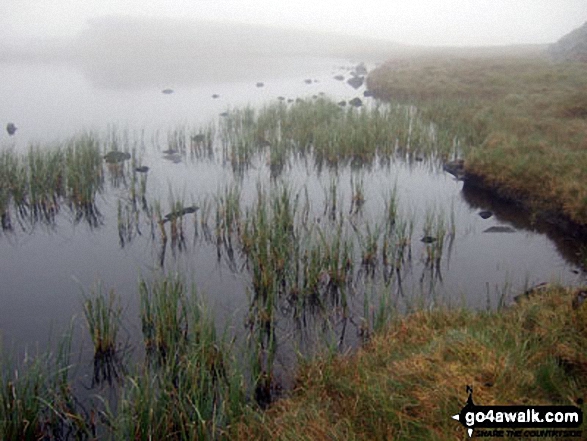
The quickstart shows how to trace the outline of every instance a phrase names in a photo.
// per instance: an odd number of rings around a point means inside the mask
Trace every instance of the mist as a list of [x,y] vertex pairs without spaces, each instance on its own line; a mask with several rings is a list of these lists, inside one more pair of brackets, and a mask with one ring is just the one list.
[[232,0],[215,2],[204,0],[191,2],[177,1],[171,6],[156,1],[100,2],[60,0],[44,3],[33,0],[4,0],[7,13],[0,16],[0,62],[20,62],[69,63],[79,70],[96,87],[122,88],[169,84],[179,85],[197,82],[255,80],[281,71],[304,70],[302,63],[314,57],[340,59],[378,63],[398,54],[426,52],[429,47],[475,47],[480,53],[487,50],[479,47],[511,45],[542,45],[553,42],[587,20],[587,7],[583,1],[567,0],[555,3],[542,0],[524,0],[517,2],[448,0],[443,2],[429,2],[422,0],[391,2],[387,4],[367,0],[359,4],[345,0],[316,2],[299,1],[282,5],[268,0],[253,0],[245,5]]

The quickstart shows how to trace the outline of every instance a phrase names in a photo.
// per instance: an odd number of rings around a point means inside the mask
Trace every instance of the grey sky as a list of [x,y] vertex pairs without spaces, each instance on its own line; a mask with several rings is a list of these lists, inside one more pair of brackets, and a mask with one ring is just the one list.
[[277,0],[29,0],[3,0],[0,15],[0,39],[11,40],[32,37],[75,35],[86,27],[91,19],[106,15],[121,15],[143,17],[175,17],[264,24],[301,29],[309,29],[394,40],[401,43],[428,45],[492,45],[526,43],[547,43],[555,41],[563,35],[587,21],[587,0],[390,0],[386,1],[366,0],[299,0],[288,2]]

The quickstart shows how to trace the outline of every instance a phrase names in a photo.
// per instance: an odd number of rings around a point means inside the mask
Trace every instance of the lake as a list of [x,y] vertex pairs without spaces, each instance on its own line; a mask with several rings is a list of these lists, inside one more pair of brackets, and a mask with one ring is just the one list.
[[[19,354],[47,347],[49,336],[54,342],[73,320],[75,346],[81,348],[84,363],[91,364],[91,344],[82,312],[84,299],[98,283],[117,292],[124,310],[123,338],[136,348],[141,337],[138,279],[155,280],[165,274],[179,273],[197,286],[216,318],[218,327],[242,339],[249,327],[261,325],[250,317],[268,305],[256,303],[262,279],[254,270],[264,262],[246,246],[265,216],[259,211],[263,205],[274,207],[266,215],[275,224],[280,194],[292,205],[294,243],[288,238],[282,264],[267,269],[284,292],[274,312],[279,346],[277,363],[283,370],[295,364],[295,350],[308,354],[333,341],[342,350],[356,345],[373,330],[383,310],[396,311],[446,304],[492,309],[512,303],[513,297],[544,281],[574,285],[586,282],[579,255],[580,245],[558,234],[549,224],[534,224],[526,214],[466,185],[442,169],[442,159],[453,159],[459,150],[450,144],[443,155],[434,149],[439,137],[433,124],[418,120],[417,109],[385,104],[364,96],[365,86],[352,87],[347,82],[361,60],[292,56],[251,59],[236,65],[221,62],[190,78],[189,72],[175,73],[173,64],[144,76],[136,66],[111,64],[103,66],[71,63],[0,63],[0,123],[18,126],[13,137],[2,128],[0,149],[24,156],[32,145],[45,152],[91,133],[103,154],[112,149],[128,152],[132,160],[102,165],[103,187],[96,195],[94,216],[83,216],[64,201],[54,218],[36,219],[13,208],[10,227],[0,233],[0,333],[4,346]],[[405,140],[398,134],[385,155],[379,150],[367,158],[318,156],[314,150],[321,135],[334,147],[347,141],[329,133],[312,134],[307,147],[282,139],[286,124],[298,117],[317,115],[321,109],[361,129],[360,115],[378,111],[375,124],[391,124],[395,117],[405,122]],[[348,245],[348,268],[330,261],[337,240]],[[228,201],[236,201],[240,222],[228,219]],[[300,303],[300,289],[314,290],[312,296]],[[347,102],[359,96],[364,105],[354,109]],[[261,129],[261,117],[275,122],[274,127]],[[288,268],[287,279],[278,276],[284,265]],[[137,166],[149,166],[147,173],[134,171]],[[170,230],[178,219],[182,232]],[[277,239],[273,237],[265,244],[271,249]],[[193,205],[195,212],[180,212]]]

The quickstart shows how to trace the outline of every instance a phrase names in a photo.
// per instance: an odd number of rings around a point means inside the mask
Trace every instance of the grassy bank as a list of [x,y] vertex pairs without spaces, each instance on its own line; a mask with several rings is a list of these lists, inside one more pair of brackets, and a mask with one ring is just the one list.
[[584,349],[587,342],[587,304],[575,310],[572,306],[574,292],[561,288],[554,288],[523,300],[518,306],[499,312],[481,313],[459,310],[420,311],[396,320],[387,331],[376,336],[365,348],[354,355],[346,358],[332,357],[306,365],[299,376],[297,386],[290,399],[277,402],[266,414],[249,413],[234,429],[234,436],[240,439],[292,440],[309,439],[316,440],[351,439],[380,440],[394,439],[443,440],[467,439],[466,431],[450,417],[459,412],[467,398],[465,385],[473,385],[475,404],[487,405],[534,404],[577,405],[587,392],[587,357]]
[[532,210],[560,212],[577,224],[587,225],[587,145],[587,76],[584,63],[554,63],[539,55],[498,55],[476,57],[470,54],[459,56],[455,53],[448,55],[430,53],[425,56],[392,59],[370,74],[367,85],[380,96],[391,100],[416,104],[426,117],[453,133],[465,159],[466,172],[482,181],[483,185],[496,190],[503,196],[524,202]]

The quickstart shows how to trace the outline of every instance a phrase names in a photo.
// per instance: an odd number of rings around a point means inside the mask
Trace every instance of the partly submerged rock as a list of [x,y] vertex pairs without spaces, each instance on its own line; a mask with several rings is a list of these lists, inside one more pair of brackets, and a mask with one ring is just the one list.
[[141,173],[147,173],[149,171],[149,167],[147,166],[140,166],[135,168],[135,171]]
[[307,84],[312,84],[313,80],[312,82],[312,79],[306,79],[303,81]]
[[14,123],[10,122],[6,125],[6,130],[10,136],[14,135],[17,129],[17,128]]
[[220,113],[219,116],[224,117],[228,117],[229,113],[225,111],[225,112]]
[[584,304],[587,299],[587,290],[583,289],[578,289],[575,293],[572,302],[572,308],[576,310],[580,308]]
[[361,99],[357,97],[353,98],[354,99],[349,100],[349,105],[351,105],[355,107],[359,107],[363,104]]
[[532,296],[541,294],[552,286],[549,282],[541,282],[531,287],[526,290],[521,294],[514,296],[514,301],[517,303]]
[[368,71],[363,62],[360,62],[354,69],[354,71],[359,75],[365,75],[369,72]]
[[443,170],[453,175],[458,179],[463,179],[465,175],[464,164],[464,160],[459,159],[452,161],[448,162],[443,165]]
[[513,228],[508,226],[493,226],[483,231],[485,233],[513,233],[517,231]]
[[437,238],[430,236],[424,236],[421,240],[421,242],[428,244],[435,242],[437,239]]
[[264,83],[262,82],[257,82],[256,85],[256,87],[260,87],[259,88],[264,86]]
[[174,163],[180,163],[182,160],[181,156],[179,154],[175,153],[173,154],[168,154],[162,157],[165,159]]
[[487,219],[493,216],[493,212],[489,211],[482,211],[478,213],[481,218],[483,219]]
[[341,101],[340,102],[339,100],[338,105],[343,107],[346,106],[347,102],[343,100]]
[[195,213],[199,208],[200,207],[194,206],[188,206],[165,215],[162,221],[163,223],[174,220],[175,219],[183,216],[187,214]]
[[163,151],[161,152],[167,155],[171,155],[179,153],[178,152],[178,150],[170,148]]
[[105,161],[108,163],[113,164],[122,162],[131,158],[131,156],[128,152],[116,151],[109,151],[104,157]]
[[372,97],[374,96],[374,92],[370,90],[366,90],[363,92],[363,96],[366,97]]
[[347,80],[347,84],[356,89],[360,88],[363,84],[364,80],[364,77],[360,76],[356,76]]
[[192,142],[197,143],[202,143],[205,141],[206,137],[205,135],[200,133],[195,135],[190,138]]
[[333,77],[334,79],[340,81],[342,81],[346,78],[342,75],[337,75]]
[[218,94],[212,94],[212,98],[215,99],[217,99],[221,96]]
[[162,92],[164,94],[168,94],[166,95],[174,93],[174,90],[169,88],[165,89],[163,89]]
[[277,99],[281,101],[285,101],[287,99],[283,96],[278,96],[278,97]]

